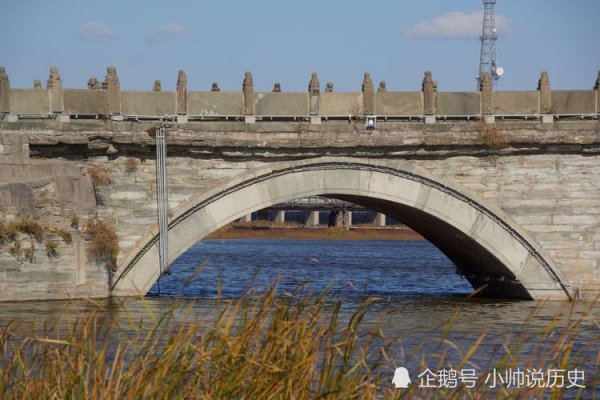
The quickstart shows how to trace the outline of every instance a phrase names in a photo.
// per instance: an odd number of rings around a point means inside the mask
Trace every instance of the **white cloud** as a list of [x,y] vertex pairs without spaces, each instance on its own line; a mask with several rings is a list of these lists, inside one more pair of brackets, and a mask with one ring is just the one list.
[[146,34],[145,39],[146,44],[153,45],[159,44],[164,42],[177,36],[185,32],[186,30],[184,26],[180,24],[170,22],[163,25],[154,28]]
[[98,41],[106,40],[114,37],[113,31],[107,26],[99,22],[89,21],[82,25],[79,31],[79,36],[82,40],[91,42]]
[[[448,12],[431,20],[422,22],[412,27],[406,28],[403,31],[404,35],[414,38],[466,38],[479,37],[482,31],[483,15],[483,11],[475,11],[468,13],[454,11]],[[510,22],[506,17],[496,14],[495,20],[497,29],[499,33],[506,33],[510,28]]]

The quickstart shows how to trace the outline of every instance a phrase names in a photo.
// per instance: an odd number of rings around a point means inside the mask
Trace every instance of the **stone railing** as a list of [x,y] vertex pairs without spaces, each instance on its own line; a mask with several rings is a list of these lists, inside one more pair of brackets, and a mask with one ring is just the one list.
[[121,91],[116,69],[109,66],[105,80],[101,83],[93,77],[88,82],[88,89],[64,89],[58,69],[51,68],[46,90],[36,80],[33,89],[12,89],[4,68],[0,68],[0,118],[12,123],[22,118],[54,118],[66,123],[72,118],[108,118],[117,121],[127,119],[156,119],[165,116],[176,118],[181,124],[193,120],[242,120],[249,124],[259,120],[302,119],[318,124],[327,119],[375,117],[382,119],[398,119],[434,122],[438,119],[480,119],[491,123],[497,118],[538,118],[547,123],[565,116],[578,116],[584,118],[598,118],[600,71],[593,90],[551,91],[547,73],[542,73],[536,91],[493,91],[489,74],[483,74],[478,92],[440,92],[429,71],[424,74],[421,91],[407,92],[388,92],[383,81],[376,92],[369,74],[365,73],[361,92],[334,93],[332,82],[327,83],[325,92],[321,92],[317,74],[313,73],[306,93],[284,93],[277,82],[272,92],[255,92],[251,73],[246,71],[241,92],[221,92],[215,82],[211,92],[188,92],[186,74],[179,70],[176,92],[161,91],[160,81],[155,81],[153,91]]

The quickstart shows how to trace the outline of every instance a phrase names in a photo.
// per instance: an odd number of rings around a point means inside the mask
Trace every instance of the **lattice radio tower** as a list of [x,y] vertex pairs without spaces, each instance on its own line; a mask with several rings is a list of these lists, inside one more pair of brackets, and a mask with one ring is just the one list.
[[481,39],[481,46],[479,72],[477,76],[478,88],[480,84],[480,78],[484,72],[489,72],[492,78],[492,82],[495,86],[496,81],[502,76],[504,72],[503,68],[496,65],[496,54],[495,45],[497,38],[497,34],[495,20],[495,10],[496,0],[483,0],[484,6],[484,12],[483,25]]

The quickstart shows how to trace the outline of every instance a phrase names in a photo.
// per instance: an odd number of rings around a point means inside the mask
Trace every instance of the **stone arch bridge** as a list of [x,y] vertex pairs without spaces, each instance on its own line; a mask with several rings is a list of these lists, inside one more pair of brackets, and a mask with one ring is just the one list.
[[[476,288],[485,286],[484,292],[491,296],[545,298],[567,298],[571,296],[564,273],[525,230],[521,229],[505,212],[491,204],[487,204],[475,194],[448,181],[441,182],[418,168],[409,171],[410,165],[400,162],[379,162],[367,159],[339,158],[320,158],[312,160],[292,162],[270,168],[265,167],[234,178],[225,184],[192,197],[181,205],[169,224],[169,263],[211,232],[247,214],[270,206],[306,196],[322,195],[350,201],[389,215],[406,223],[443,251]],[[157,230],[153,229],[134,245],[121,261],[111,291],[116,295],[134,295],[147,292],[159,277],[158,266]]]
[[[12,89],[5,69],[0,70],[0,301],[144,294],[158,277],[156,241],[156,181],[153,127],[164,114],[176,122],[168,134],[168,180],[171,211],[169,234],[171,261],[213,230],[255,210],[300,197],[322,195],[361,204],[411,226],[443,251],[474,286],[491,296],[543,299],[592,298],[600,294],[600,74],[592,90],[551,90],[547,74],[542,74],[536,91],[494,92],[488,78],[483,80],[479,92],[443,92],[427,71],[418,92],[391,92],[382,84],[377,92],[369,75],[365,74],[361,92],[337,94],[329,84],[322,94],[316,74],[310,80],[308,93],[255,92],[252,76],[247,72],[241,92],[188,92],[186,73],[179,72],[176,92],[122,92],[115,68],[110,67],[102,85],[91,79],[88,89],[64,89],[58,69],[51,69],[46,90],[37,81],[33,89]],[[112,272],[89,251],[95,245],[82,227],[95,218],[114,225],[118,239],[117,269]],[[37,237],[5,228],[28,218],[39,223],[43,232]]]

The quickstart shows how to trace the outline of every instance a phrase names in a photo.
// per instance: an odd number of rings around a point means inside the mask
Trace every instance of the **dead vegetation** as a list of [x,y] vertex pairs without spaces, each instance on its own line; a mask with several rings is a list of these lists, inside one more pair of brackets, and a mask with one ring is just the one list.
[[95,187],[99,185],[106,185],[112,183],[112,179],[110,173],[110,172],[107,168],[103,168],[96,166],[92,166],[89,170],[90,177],[94,186]]
[[85,228],[85,233],[90,236],[90,243],[88,247],[88,252],[91,258],[99,262],[105,262],[108,269],[114,272],[116,269],[116,263],[119,250],[116,230],[114,226],[100,220],[96,219],[89,221]]
[[136,159],[132,157],[128,157],[125,161],[125,172],[128,174],[133,174],[137,171],[138,167],[138,163]]
[[483,124],[483,123],[479,125],[478,132],[480,138],[484,145],[491,149],[500,149],[506,147],[510,144],[510,140],[496,125],[492,124]]

